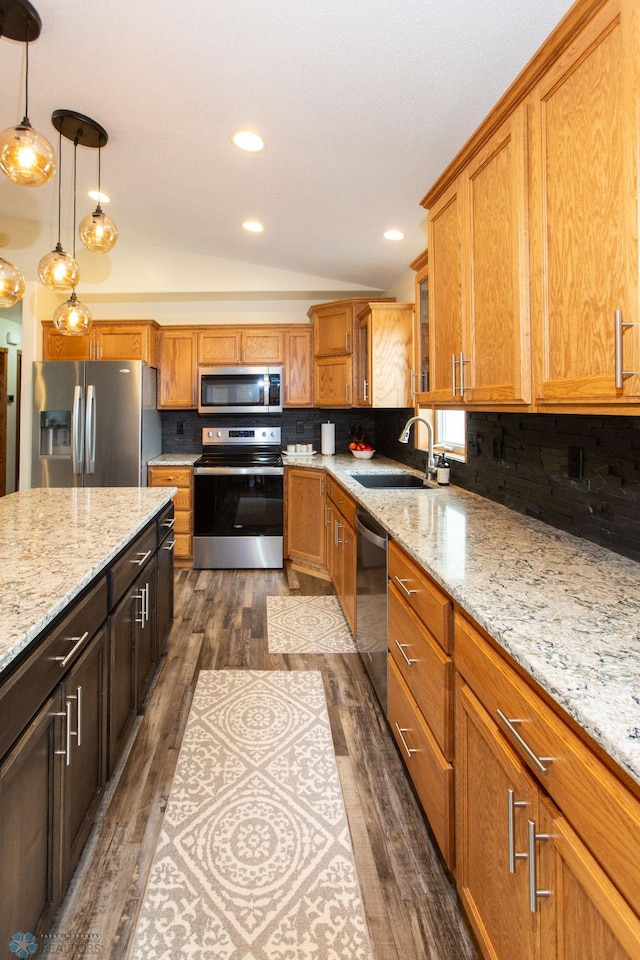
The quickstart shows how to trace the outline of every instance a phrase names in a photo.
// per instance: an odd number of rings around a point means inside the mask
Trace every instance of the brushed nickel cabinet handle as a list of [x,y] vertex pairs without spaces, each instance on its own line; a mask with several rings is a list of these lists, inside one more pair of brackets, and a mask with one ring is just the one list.
[[134,564],[141,566],[143,565],[151,554],[151,550],[144,553],[140,552],[137,555],[139,559],[130,561]]
[[615,311],[615,385],[616,389],[622,389],[624,376],[633,376],[634,371],[625,371],[623,368],[623,329],[634,326],[634,323],[629,321],[623,321],[623,312],[620,308]]
[[68,654],[64,657],[54,657],[53,660],[60,662],[61,668],[65,668],[74,657],[79,649],[81,648],[89,635],[87,630],[81,637],[71,637],[67,638],[70,642],[75,641],[75,644]]
[[399,586],[402,590],[407,596],[411,596],[417,593],[417,590],[408,588],[405,584],[411,581],[407,579],[400,578],[396,575],[394,575],[394,580]]
[[419,752],[417,748],[410,748],[407,743],[405,739],[404,734],[410,732],[409,728],[400,728],[397,722],[394,725],[399,737],[406,752],[409,758],[410,759],[414,753]]
[[407,664],[410,666],[414,664],[419,661],[416,659],[410,659],[405,652],[404,647],[411,646],[410,644],[401,644],[397,639],[393,639],[395,643]]
[[539,772],[544,775],[548,772],[548,768],[544,764],[551,764],[554,758],[544,757],[538,757],[515,728],[515,725],[522,723],[522,719],[508,719],[500,709],[495,712],[508,731],[518,744]]
[[54,714],[54,716],[61,716],[65,717],[66,728],[65,733],[65,749],[61,750],[55,750],[54,753],[65,757],[65,765],[70,766],[71,730],[71,703],[69,699],[66,699],[65,712],[61,714]]
[[525,852],[516,852],[515,847],[515,808],[522,808],[528,805],[526,801],[515,801],[515,793],[513,789],[507,789],[508,799],[508,854],[509,872],[514,874],[516,867],[516,860],[521,859],[527,859],[528,854]]
[[537,841],[545,841],[550,839],[549,834],[537,834],[534,820],[528,820],[528,848],[529,870],[529,908],[531,913],[535,914],[537,911],[537,900],[540,898],[547,898],[551,896],[551,890],[537,888],[537,874],[536,851],[535,845]]

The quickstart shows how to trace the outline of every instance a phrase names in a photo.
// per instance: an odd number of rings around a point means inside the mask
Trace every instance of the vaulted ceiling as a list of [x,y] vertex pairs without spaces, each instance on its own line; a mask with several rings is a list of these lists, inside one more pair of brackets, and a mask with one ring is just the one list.
[[[54,108],[69,108],[94,118],[108,130],[109,142],[102,152],[102,187],[113,198],[108,210],[127,239],[385,289],[390,286],[426,244],[425,215],[420,199],[571,5],[565,0],[325,0],[321,4],[300,0],[192,0],[184,5],[155,0],[35,0],[44,25],[40,38],[30,46],[30,120],[57,147],[57,136],[49,119]],[[0,43],[0,130],[13,125],[24,115],[24,45],[4,39]],[[0,215],[56,223],[57,183],[34,189],[20,188],[0,178]],[[96,184],[96,151],[78,148],[78,217],[93,209],[85,193]],[[260,132],[267,146],[259,155],[243,154],[230,144],[230,134],[246,127]],[[71,146],[63,155],[63,246],[71,224]],[[247,219],[260,220],[264,233],[249,235],[240,225]],[[404,231],[403,242],[383,240],[383,231],[391,227]]]

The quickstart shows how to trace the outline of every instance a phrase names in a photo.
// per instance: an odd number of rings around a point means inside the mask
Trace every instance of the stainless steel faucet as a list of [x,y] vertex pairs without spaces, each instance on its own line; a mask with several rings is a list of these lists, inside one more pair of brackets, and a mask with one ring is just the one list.
[[428,453],[426,466],[425,470],[427,479],[436,475],[436,469],[433,448],[433,427],[430,421],[421,416],[415,416],[408,419],[404,426],[398,439],[402,443],[408,443],[411,427],[416,422],[421,422],[426,425],[428,432]]

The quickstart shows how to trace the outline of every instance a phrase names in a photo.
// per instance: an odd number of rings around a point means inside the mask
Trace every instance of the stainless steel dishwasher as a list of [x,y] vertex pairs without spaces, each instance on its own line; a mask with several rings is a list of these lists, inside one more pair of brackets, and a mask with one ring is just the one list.
[[357,596],[356,645],[385,714],[387,710],[387,561],[388,534],[366,511],[358,507],[356,511],[357,546]]

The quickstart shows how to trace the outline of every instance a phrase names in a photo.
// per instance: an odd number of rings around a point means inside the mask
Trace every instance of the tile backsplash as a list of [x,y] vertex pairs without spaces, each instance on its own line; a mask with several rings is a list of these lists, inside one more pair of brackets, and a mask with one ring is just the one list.
[[[533,414],[469,413],[467,421],[468,462],[451,461],[451,482],[508,507],[640,561],[640,417]],[[347,452],[349,425],[360,424],[379,453],[421,470],[425,467],[426,454],[413,448],[413,432],[408,445],[398,443],[399,434],[412,409],[378,410],[306,409],[290,410],[270,419],[282,428],[282,443],[310,443],[320,451],[321,423],[330,420],[336,423],[336,453]],[[237,415],[210,419],[190,411],[165,411],[162,415],[164,452],[192,452],[201,449],[201,427],[214,424],[230,425],[239,423]],[[262,418],[242,418],[243,425],[258,425]]]

